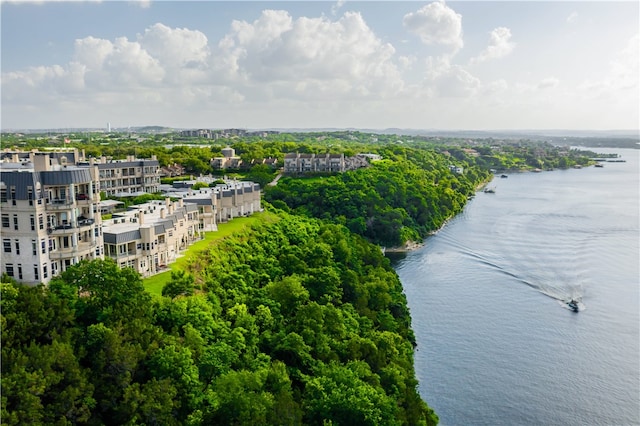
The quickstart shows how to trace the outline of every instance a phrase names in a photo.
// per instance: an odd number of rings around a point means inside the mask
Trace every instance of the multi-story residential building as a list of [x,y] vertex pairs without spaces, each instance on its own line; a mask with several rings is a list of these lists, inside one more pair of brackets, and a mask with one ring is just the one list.
[[[88,163],[75,156],[57,155],[35,151],[26,154],[4,155],[0,167],[0,199],[2,254],[0,258],[0,273],[5,273],[19,281],[30,284],[48,283],[52,277],[80,261],[110,256],[122,267],[132,267],[145,277],[163,271],[167,264],[175,261],[179,253],[201,237],[203,232],[217,230],[217,223],[248,215],[261,210],[260,186],[252,182],[233,181],[196,191],[186,189],[178,202],[171,202],[169,198],[133,207],[122,213],[114,213],[112,219],[103,223],[101,219],[102,206],[100,200],[101,182],[99,178],[101,170],[125,170],[126,164],[121,169],[110,162],[100,163],[91,159]],[[100,169],[101,164],[111,165],[109,169]]]
[[124,195],[144,192],[149,193],[155,193],[159,191],[160,179],[160,167],[158,159],[154,156],[149,159],[140,159],[130,156],[123,160],[114,160],[106,157],[94,158],[85,158],[84,150],[80,151],[76,148],[55,149],[42,151],[33,150],[29,152],[5,150],[0,153],[0,158],[4,162],[11,162],[15,163],[29,161],[30,156],[42,156],[49,157],[49,161],[53,164],[63,165],[90,166],[97,165],[99,172],[100,189],[109,195]]
[[52,277],[81,260],[103,258],[101,224],[99,212],[100,193],[97,167],[79,167],[67,164],[62,158],[41,153],[31,152],[28,157],[16,155],[8,156],[0,165],[0,212],[2,220],[0,232],[3,245],[0,270],[19,281],[32,284],[47,283]]
[[237,217],[248,216],[261,210],[261,197],[260,186],[252,182],[232,181],[234,182],[228,182],[224,185],[215,186],[216,194],[216,222],[226,222]]
[[90,164],[97,164],[99,171],[99,177],[101,184],[101,190],[107,194],[116,196],[126,194],[131,194],[143,192],[150,193],[155,193],[159,191],[160,179],[160,167],[159,162],[155,156],[150,159],[138,159],[132,156],[128,156],[126,160],[110,160],[104,157],[100,158],[99,162],[90,160]]
[[210,160],[210,164],[212,168],[218,170],[230,168],[235,169],[239,168],[242,164],[242,160],[235,155],[235,150],[228,146],[221,150],[222,157],[215,157]]
[[344,154],[315,154],[293,153],[286,153],[284,159],[284,165],[283,169],[284,173],[293,174],[301,174],[318,172],[323,173],[339,173],[369,166],[370,161],[381,160],[380,156],[373,154],[359,154],[349,157],[345,157]]
[[117,262],[121,268],[130,267],[134,269],[144,277],[160,272],[165,269],[168,264],[175,261],[180,251],[184,250],[190,245],[201,238],[199,214],[197,205],[184,203],[182,200],[172,203],[168,197],[165,201],[155,201],[131,207],[128,211],[116,214],[103,224],[104,244],[104,254]]
[[300,173],[323,172],[341,172],[345,171],[345,159],[344,154],[316,154],[286,153],[284,159],[284,173]]

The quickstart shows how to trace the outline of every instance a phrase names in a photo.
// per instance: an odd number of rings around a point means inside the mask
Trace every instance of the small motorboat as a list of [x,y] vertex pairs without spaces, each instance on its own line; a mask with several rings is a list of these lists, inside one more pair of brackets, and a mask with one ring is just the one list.
[[501,178],[508,178],[508,175],[504,174],[503,175],[502,173]]
[[579,301],[575,300],[576,299],[572,299],[567,302],[566,303],[567,307],[572,310],[572,311],[577,313],[580,309],[579,305]]

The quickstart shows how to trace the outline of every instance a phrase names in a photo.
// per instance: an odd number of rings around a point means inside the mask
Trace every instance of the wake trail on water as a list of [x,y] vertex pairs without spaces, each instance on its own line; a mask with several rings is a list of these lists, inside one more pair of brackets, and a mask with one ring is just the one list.
[[[572,299],[581,300],[584,294],[584,286],[580,281],[580,277],[569,277],[561,271],[553,270],[552,265],[538,265],[535,250],[528,250],[524,247],[515,251],[521,254],[517,255],[512,254],[506,258],[501,254],[493,252],[478,252],[447,233],[442,233],[437,236],[450,247],[463,256],[476,262],[480,265],[491,269],[533,289],[544,295],[557,301],[565,307],[567,302]],[[575,244],[570,248],[574,253],[578,252],[581,244]],[[582,311],[584,306],[580,301]],[[527,271],[523,275],[522,271]]]

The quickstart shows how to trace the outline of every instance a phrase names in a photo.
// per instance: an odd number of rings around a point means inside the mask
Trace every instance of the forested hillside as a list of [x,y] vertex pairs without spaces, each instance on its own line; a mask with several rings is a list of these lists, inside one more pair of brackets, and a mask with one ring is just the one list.
[[161,299],[150,296],[133,270],[119,269],[111,260],[82,262],[53,280],[47,288],[4,283],[2,290],[2,424],[145,424],[149,425],[198,424],[426,425],[437,424],[437,417],[418,395],[413,366],[413,336],[405,298],[399,280],[380,250],[341,226],[281,213],[263,215],[263,220],[248,231],[220,241],[191,262],[188,272],[174,274]]
[[[308,179],[297,177],[282,178],[277,186],[265,188],[265,199],[278,207],[287,208],[296,213],[319,218],[346,225],[351,231],[363,236],[375,243],[385,246],[400,246],[408,240],[420,241],[431,232],[441,227],[444,222],[462,209],[468,197],[474,193],[478,185],[491,178],[489,171],[476,166],[463,156],[458,159],[432,150],[394,146],[380,148],[376,151],[385,159],[373,163],[371,167],[341,174]],[[449,165],[461,166],[464,172],[458,173],[450,170]]]

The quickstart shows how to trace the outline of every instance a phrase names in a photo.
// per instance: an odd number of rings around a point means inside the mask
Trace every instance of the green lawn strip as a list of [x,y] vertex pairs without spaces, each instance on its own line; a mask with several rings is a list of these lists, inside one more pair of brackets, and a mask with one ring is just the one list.
[[184,270],[190,259],[213,244],[226,237],[253,225],[256,221],[270,218],[272,214],[265,212],[261,212],[248,217],[244,217],[236,218],[226,223],[219,223],[217,231],[206,232],[204,238],[190,246],[175,262],[168,265],[168,270],[164,272],[143,279],[143,283],[147,291],[153,295],[161,296],[163,286],[171,279],[171,271],[175,271]]

